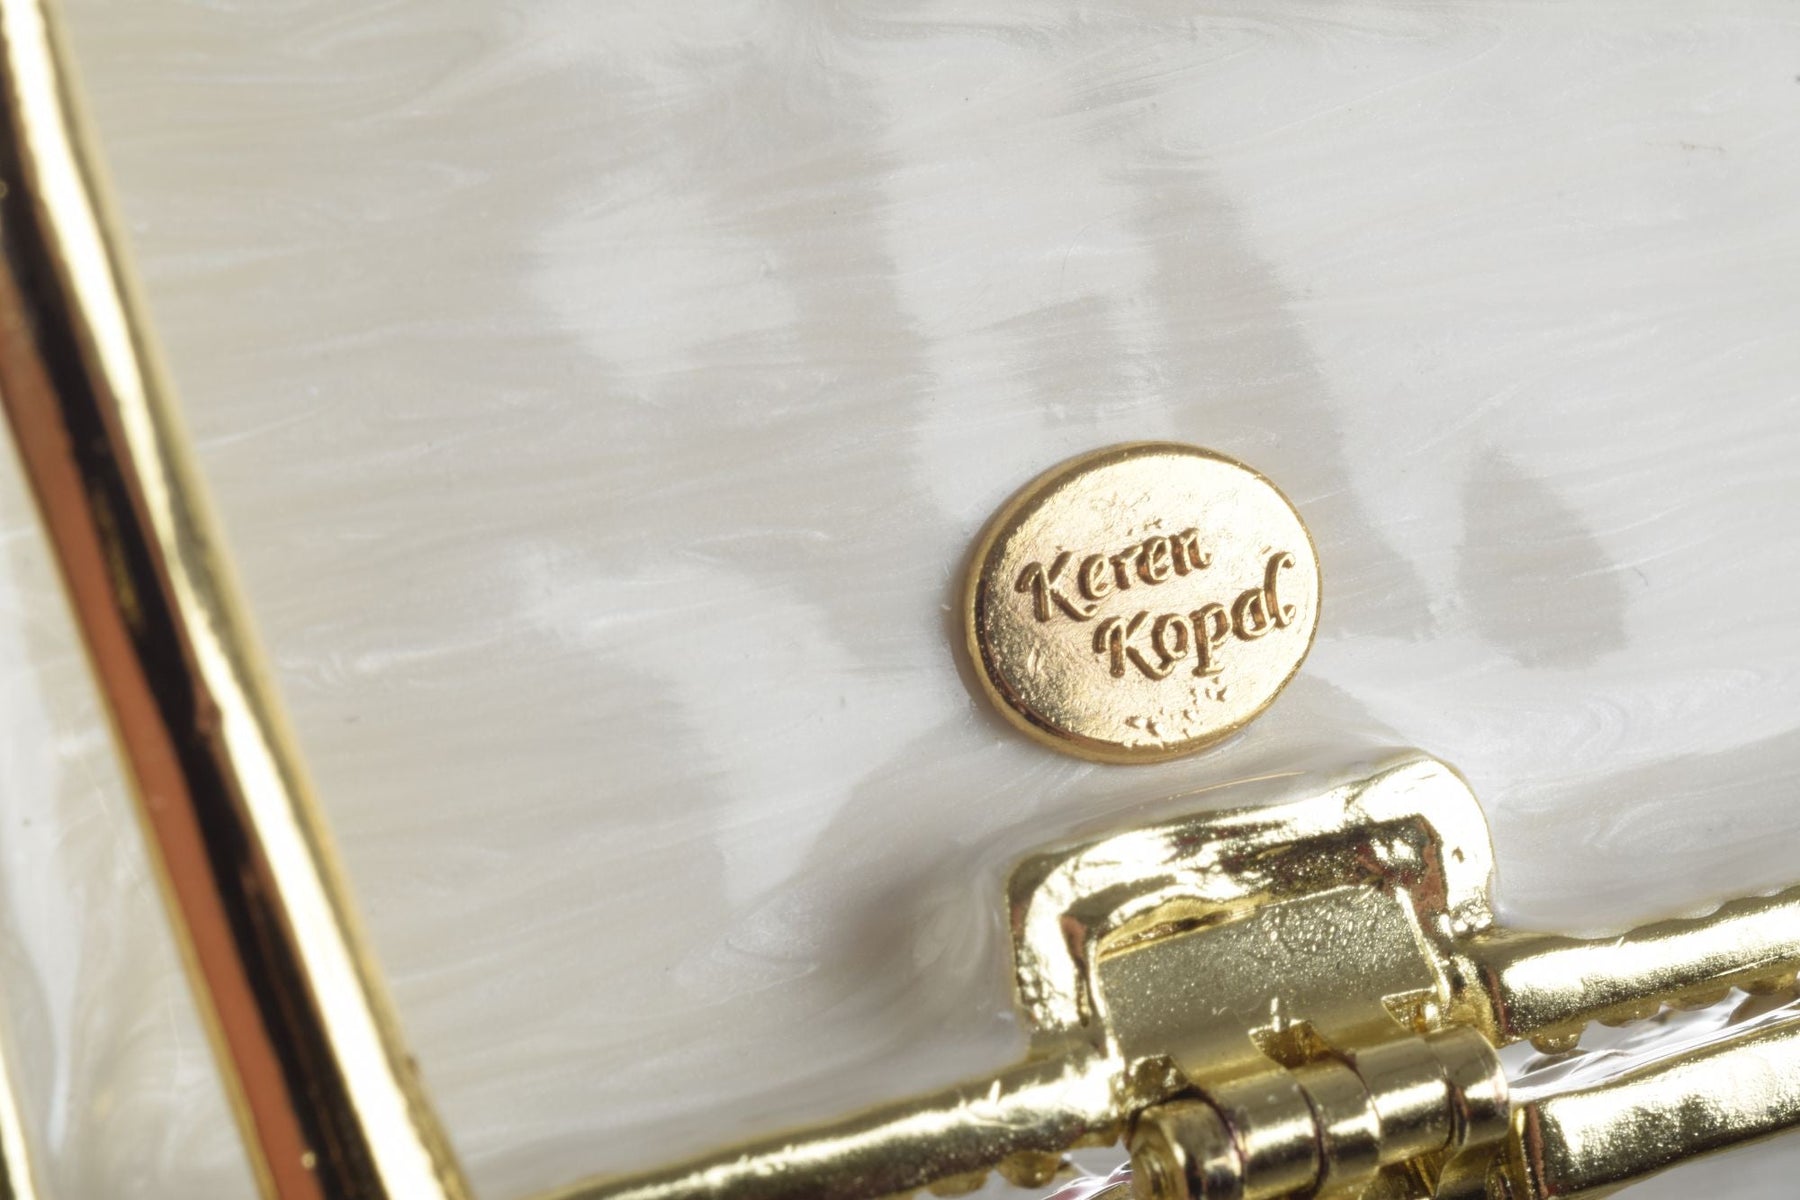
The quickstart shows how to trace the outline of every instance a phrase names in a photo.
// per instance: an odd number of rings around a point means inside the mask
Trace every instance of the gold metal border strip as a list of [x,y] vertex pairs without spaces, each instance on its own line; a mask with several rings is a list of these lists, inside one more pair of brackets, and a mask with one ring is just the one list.
[[296,1200],[344,1196],[461,1200],[464,1180],[411,1065],[314,800],[240,603],[120,246],[53,16],[45,0],[0,0],[0,397],[48,532],[159,869],[160,880],[260,1185],[266,1194]]
[[39,1200],[41,1195],[19,1097],[15,1089],[15,1075],[11,1043],[0,1029],[0,1200]]

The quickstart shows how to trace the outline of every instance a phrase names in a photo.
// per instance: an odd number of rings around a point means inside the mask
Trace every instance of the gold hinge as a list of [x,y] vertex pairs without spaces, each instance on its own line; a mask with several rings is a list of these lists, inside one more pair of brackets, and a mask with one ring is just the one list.
[[1281,806],[1192,815],[1037,855],[1017,866],[1008,885],[1018,1007],[1034,1038],[1026,1061],[993,1076],[824,1127],[739,1147],[651,1175],[579,1185],[561,1200],[672,1200],[679,1198],[858,1200],[928,1188],[941,1196],[975,1189],[992,1170],[1023,1186],[1048,1183],[1073,1147],[1126,1141],[1135,1192],[1145,1200],[1269,1200],[1282,1196],[1367,1197],[1373,1200],[1541,1200],[1600,1195],[1680,1161],[1780,1131],[1800,1121],[1800,1016],[1771,1020],[1579,1090],[1513,1101],[1497,1050],[1527,1038],[1550,1052],[1570,1048],[1590,1020],[1616,1024],[1714,1001],[1730,990],[1790,989],[1800,957],[1800,889],[1728,903],[1713,914],[1592,940],[1501,929],[1491,904],[1492,853],[1486,821],[1466,783],[1444,763],[1414,754],[1339,787]]

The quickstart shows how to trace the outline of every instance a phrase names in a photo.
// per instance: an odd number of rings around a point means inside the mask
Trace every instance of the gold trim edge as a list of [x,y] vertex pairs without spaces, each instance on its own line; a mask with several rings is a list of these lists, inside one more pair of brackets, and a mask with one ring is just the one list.
[[468,1191],[404,1045],[238,596],[116,233],[52,11],[44,0],[0,0],[0,186],[0,398],[57,559],[152,849],[163,891],[262,1192],[283,1198],[352,1196],[458,1200]]

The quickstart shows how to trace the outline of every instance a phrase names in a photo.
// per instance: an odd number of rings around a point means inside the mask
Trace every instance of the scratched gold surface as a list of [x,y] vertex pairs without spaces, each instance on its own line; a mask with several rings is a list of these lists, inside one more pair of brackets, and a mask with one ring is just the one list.
[[1089,759],[1111,762],[1159,761],[1200,750],[1234,733],[1265,710],[1295,673],[1312,643],[1320,610],[1320,571],[1311,537],[1294,507],[1270,481],[1245,465],[1207,450],[1173,443],[1139,443],[1108,448],[1070,460],[1038,477],[1008,502],[983,533],[973,557],[964,605],[969,651],[984,689],[1013,724],[1044,743]]

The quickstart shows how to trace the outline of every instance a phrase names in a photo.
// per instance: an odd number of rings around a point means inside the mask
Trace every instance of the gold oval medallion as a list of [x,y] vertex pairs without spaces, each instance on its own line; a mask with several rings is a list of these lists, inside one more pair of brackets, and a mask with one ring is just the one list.
[[1265,710],[1296,671],[1312,643],[1320,605],[1319,568],[1310,535],[1293,506],[1265,477],[1236,461],[1200,448],[1170,443],[1139,443],[1108,448],[1063,463],[1031,482],[992,520],[975,552],[964,602],[969,648],[985,689],[1007,717],[1038,740],[1083,757],[1111,763],[1159,761],[1199,750],[1237,731]]

